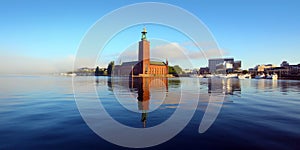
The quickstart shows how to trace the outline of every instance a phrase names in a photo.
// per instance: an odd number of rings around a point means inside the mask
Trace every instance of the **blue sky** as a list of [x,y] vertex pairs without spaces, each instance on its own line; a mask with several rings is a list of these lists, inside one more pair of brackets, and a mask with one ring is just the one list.
[[[10,0],[2,0],[0,7],[0,35],[1,69],[0,73],[41,73],[66,71],[72,69],[72,63],[81,40],[85,34],[95,22],[108,13],[123,6],[144,1],[132,1],[114,0],[109,2],[99,1],[62,1],[57,0],[47,1],[40,1],[26,0],[22,1]],[[296,64],[300,63],[300,9],[300,2],[296,0],[229,0],[225,1],[221,0],[211,0],[193,1],[187,0],[185,1],[156,1],[176,5],[190,12],[199,18],[209,29],[214,36],[220,47],[226,53],[225,57],[233,57],[243,62],[243,69],[247,69],[257,64],[263,64],[272,63],[278,65],[285,59],[292,64]],[[168,32],[165,30],[168,36],[158,34],[155,30],[161,27],[153,27],[149,26],[149,38],[163,38],[171,43],[178,42],[185,42],[185,37],[177,36],[171,36],[177,31]],[[208,62],[193,60],[193,67],[206,66]],[[128,45],[132,45],[135,39],[139,41],[140,33],[128,40]],[[140,25],[126,31],[135,31],[140,30]],[[116,50],[107,50],[107,53],[115,54]],[[166,38],[168,37],[180,37],[178,38]]]

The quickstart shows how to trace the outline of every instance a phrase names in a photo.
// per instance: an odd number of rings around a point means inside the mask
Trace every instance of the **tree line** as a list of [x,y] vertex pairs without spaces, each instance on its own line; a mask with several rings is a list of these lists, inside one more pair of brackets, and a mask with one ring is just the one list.
[[97,66],[95,70],[95,76],[111,76],[113,68],[114,68],[114,61],[112,61],[108,64],[107,68],[100,68]]

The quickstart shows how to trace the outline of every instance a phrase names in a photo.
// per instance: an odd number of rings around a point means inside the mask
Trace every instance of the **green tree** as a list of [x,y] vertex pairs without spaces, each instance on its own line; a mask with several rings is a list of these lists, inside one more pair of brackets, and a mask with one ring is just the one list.
[[174,70],[175,70],[177,74],[182,74],[183,72],[181,67],[177,65],[174,66]]
[[247,74],[248,72],[248,70],[244,70],[243,69],[242,74]]
[[168,73],[170,74],[174,74],[175,72],[174,67],[172,66],[168,66]]
[[177,77],[181,74],[183,73],[183,72],[180,66],[176,65],[174,66],[168,66],[168,68],[169,74],[173,74],[172,75]]
[[108,64],[107,71],[107,75],[110,76],[111,76],[112,72],[114,68],[114,61],[112,61]]
[[95,76],[100,76],[100,73],[98,65],[95,70]]

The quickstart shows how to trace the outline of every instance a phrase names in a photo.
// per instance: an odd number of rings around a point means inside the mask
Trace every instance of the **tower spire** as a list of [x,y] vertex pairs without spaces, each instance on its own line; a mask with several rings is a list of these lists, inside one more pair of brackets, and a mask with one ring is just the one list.
[[142,32],[140,33],[142,33],[142,37],[141,40],[146,40],[146,36],[147,32],[145,27],[144,27]]

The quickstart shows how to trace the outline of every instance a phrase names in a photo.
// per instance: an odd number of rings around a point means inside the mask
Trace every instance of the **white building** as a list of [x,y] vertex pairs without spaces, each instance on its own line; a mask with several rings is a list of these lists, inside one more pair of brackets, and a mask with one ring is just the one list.
[[209,66],[208,64],[209,68],[209,72],[213,74],[216,73],[220,73],[224,74],[236,71],[240,69],[241,65],[241,61],[236,61],[235,63],[234,58],[216,58],[214,59],[209,59]]

